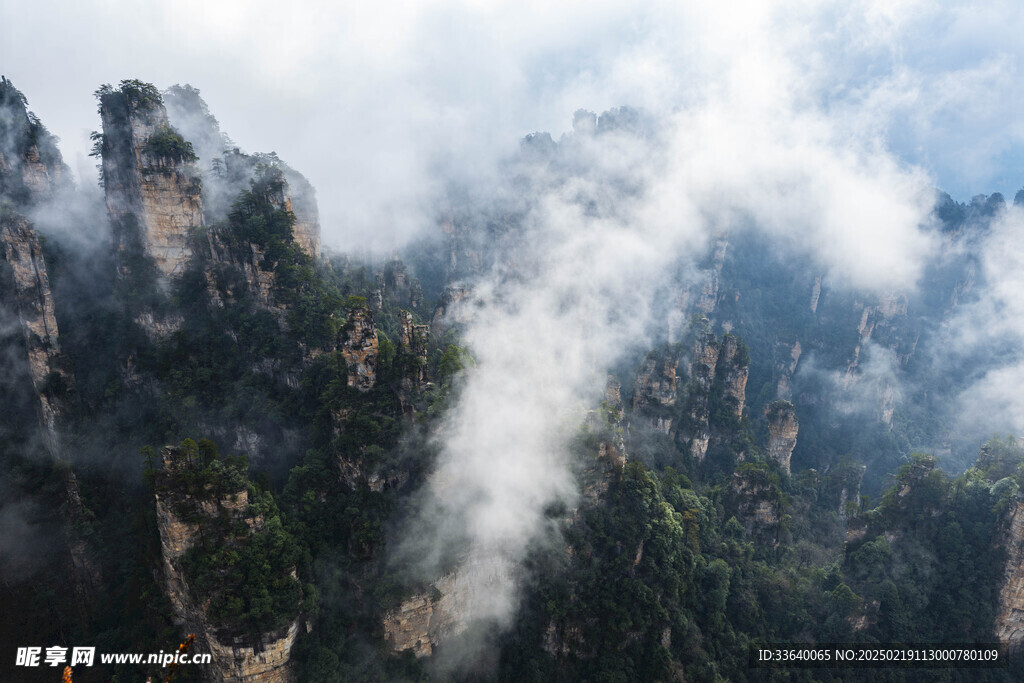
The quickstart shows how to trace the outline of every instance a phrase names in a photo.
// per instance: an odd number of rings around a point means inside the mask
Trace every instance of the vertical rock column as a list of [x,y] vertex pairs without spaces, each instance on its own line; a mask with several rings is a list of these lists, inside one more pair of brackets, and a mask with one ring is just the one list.
[[790,473],[790,460],[797,441],[799,424],[796,418],[794,406],[789,401],[777,400],[766,406],[765,413],[769,430],[768,456],[779,463],[783,470],[788,474]]
[[691,368],[689,408],[687,416],[690,423],[690,429],[684,437],[684,441],[692,457],[699,462],[702,462],[707,453],[710,441],[709,410],[709,394],[714,379],[720,351],[720,346],[714,334],[709,332],[699,335],[695,343]]
[[348,386],[357,388],[361,391],[368,391],[375,385],[379,345],[376,328],[372,312],[364,306],[357,306],[351,310],[346,324],[340,334],[340,350],[346,361],[348,376],[347,380]]
[[74,389],[74,380],[65,358],[60,349],[54,303],[39,240],[25,219],[15,215],[0,219],[0,254],[10,267],[13,274],[15,301],[27,352],[27,359],[34,390],[38,400],[38,411],[46,449],[56,458],[64,457],[57,428],[68,411],[67,401]]
[[113,223],[122,276],[130,267],[132,255],[140,252],[151,258],[164,279],[180,273],[191,256],[193,231],[204,226],[200,177],[181,148],[176,151],[173,144],[159,144],[177,140],[184,142],[170,126],[166,111],[158,93],[126,87],[100,95],[100,110],[103,128],[102,165],[107,209]]

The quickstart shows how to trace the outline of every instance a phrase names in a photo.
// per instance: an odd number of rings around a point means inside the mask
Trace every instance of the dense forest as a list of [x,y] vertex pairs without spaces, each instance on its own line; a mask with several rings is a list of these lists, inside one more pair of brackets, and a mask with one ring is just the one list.
[[[471,619],[471,540],[457,528],[437,546],[432,576],[408,558],[410,530],[422,522],[427,490],[449,491],[436,482],[458,407],[476,398],[468,379],[493,367],[470,322],[490,281],[517,288],[539,271],[529,232],[542,185],[567,187],[586,174],[587,145],[658,144],[644,113],[626,107],[600,115],[577,113],[577,131],[556,142],[545,134],[530,135],[504,169],[507,191],[491,203],[455,190],[435,217],[435,230],[386,259],[321,247],[315,193],[304,177],[273,154],[245,154],[224,135],[196,89],[128,80],[96,90],[102,129],[93,134],[103,192],[73,187],[54,138],[27,108],[28,99],[6,79],[0,87],[0,386],[0,584],[3,680],[56,680],[63,668],[15,666],[19,646],[95,646],[98,652],[168,652],[193,633],[195,652],[213,652],[213,666],[180,666],[172,680],[665,680],[1020,680],[1017,582],[1024,581],[1024,442],[1008,434],[978,434],[953,422],[948,399],[989,366],[986,353],[963,358],[951,373],[937,359],[949,319],[981,294],[978,244],[998,220],[1024,203],[993,195],[962,204],[939,192],[930,229],[950,247],[927,268],[918,291],[881,294],[849,287],[806,258],[787,258],[753,228],[715,234],[695,270],[660,284],[646,333],[599,369],[604,393],[572,409],[566,451],[574,494],[541,503],[545,536],[531,539],[512,572],[496,579],[517,586],[509,619]],[[759,644],[892,643],[996,644],[1016,657],[1010,669],[759,669],[749,666],[750,648]],[[155,665],[74,666],[74,681],[164,680],[168,672]],[[568,373],[575,351],[539,345],[517,353],[563,358]],[[624,201],[641,190],[617,177],[606,194]],[[583,213],[606,210],[581,191]]]

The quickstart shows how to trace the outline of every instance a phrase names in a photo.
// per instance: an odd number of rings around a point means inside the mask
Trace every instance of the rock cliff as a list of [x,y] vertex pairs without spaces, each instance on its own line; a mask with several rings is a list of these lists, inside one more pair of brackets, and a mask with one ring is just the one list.
[[693,347],[681,418],[675,434],[676,442],[698,462],[703,461],[714,438],[735,432],[743,415],[746,403],[746,387],[749,375],[749,354],[743,342],[735,335],[727,332],[720,341],[713,332],[707,331],[710,322],[705,318],[700,321],[701,331],[697,333]]
[[356,306],[351,309],[346,324],[341,330],[338,346],[347,364],[348,386],[357,388],[361,391],[367,391],[375,386],[379,345],[373,314],[366,306]]
[[1024,496],[1017,495],[1006,516],[1006,526],[1000,544],[1005,550],[1006,558],[997,603],[997,611],[993,631],[1000,642],[1008,646],[1015,652],[1020,652],[1024,641]]
[[67,416],[70,398],[74,388],[74,379],[66,358],[61,352],[53,298],[39,240],[24,217],[13,215],[0,217],[0,255],[10,269],[13,286],[13,303],[20,321],[27,357],[29,372],[38,402],[38,414],[46,447],[55,458],[64,456],[59,434],[60,424]]
[[655,429],[667,434],[673,434],[673,423],[670,409],[676,404],[679,385],[678,370],[679,358],[670,350],[663,354],[650,353],[637,377],[633,398],[632,407],[635,413],[644,412]]
[[790,474],[790,460],[797,441],[799,426],[793,404],[787,401],[777,400],[767,405],[765,409],[765,416],[768,422],[769,438],[767,452],[768,456],[779,464],[785,473]]
[[[410,650],[418,657],[433,655],[436,649],[466,631],[470,624],[471,614],[468,607],[487,605],[505,595],[504,587],[518,579],[512,574],[512,565],[500,558],[491,559],[484,557],[461,562],[456,569],[437,579],[427,591],[417,594],[402,602],[400,606],[387,612],[382,620],[386,641],[394,653]],[[499,605],[494,605],[496,614],[500,612]]]
[[277,168],[281,173],[283,181],[277,201],[280,207],[294,214],[293,239],[310,257],[319,258],[321,251],[320,223],[315,190],[306,178],[283,162],[274,154],[245,154],[232,145],[200,94],[199,90],[188,85],[174,85],[162,94],[170,123],[194,144],[203,178],[203,198],[207,223],[224,220],[239,192],[248,189],[250,181],[257,175],[260,166]]
[[0,82],[0,265],[9,284],[3,302],[16,312],[20,324],[29,373],[37,401],[37,410],[45,447],[55,458],[65,458],[59,432],[60,424],[67,415],[74,392],[74,379],[68,360],[61,351],[54,301],[40,239],[27,217],[33,210],[48,202],[68,186],[68,173],[56,145],[56,140],[28,110],[26,98],[4,77]]
[[9,208],[22,211],[52,198],[59,192],[70,187],[70,175],[57,147],[57,139],[51,135],[35,115],[27,110],[27,98],[8,80],[0,75],[0,202],[7,204]]
[[163,281],[182,272],[194,252],[193,233],[204,226],[201,178],[193,162],[197,159],[192,146],[171,126],[160,93],[151,85],[135,81],[123,83],[118,90],[105,85],[98,93],[103,132],[98,139],[107,208],[114,228],[115,244],[120,258],[119,267],[122,275],[139,266],[135,260],[141,255],[151,259]]
[[403,414],[410,415],[415,412],[412,401],[417,393],[428,385],[427,368],[427,357],[430,325],[415,324],[412,313],[402,310],[399,314],[400,334],[401,334],[399,350],[400,377],[397,393]]
[[189,585],[185,572],[185,556],[199,540],[202,533],[208,533],[213,520],[227,521],[254,534],[264,533],[266,525],[263,515],[250,509],[248,491],[241,489],[197,498],[181,491],[177,485],[170,483],[171,477],[191,466],[181,449],[166,446],[162,453],[163,467],[156,495],[156,514],[162,552],[164,589],[173,607],[176,620],[196,636],[197,652],[209,652],[212,656],[212,664],[204,673],[208,680],[271,683],[293,683],[296,679],[291,660],[291,651],[302,623],[301,614],[280,630],[261,633],[216,628],[209,617],[210,601],[197,599]]
[[731,408],[736,418],[742,418],[746,398],[746,387],[749,376],[749,356],[745,347],[737,336],[732,334],[726,334],[723,338],[718,360],[716,366],[716,379],[721,382],[723,398]]

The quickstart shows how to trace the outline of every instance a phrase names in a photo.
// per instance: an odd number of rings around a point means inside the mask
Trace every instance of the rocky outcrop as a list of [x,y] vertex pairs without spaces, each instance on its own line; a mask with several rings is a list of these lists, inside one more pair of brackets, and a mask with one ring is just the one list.
[[[702,272],[700,280],[696,283],[687,285],[678,292],[675,298],[674,309],[682,314],[676,317],[680,320],[688,320],[691,313],[710,317],[714,313],[718,300],[722,268],[724,264],[729,243],[729,234],[722,233],[715,236],[708,259]],[[674,336],[673,325],[669,325],[670,336]]]
[[[181,566],[181,560],[197,541],[202,528],[218,517],[240,522],[252,533],[263,532],[265,524],[263,516],[249,512],[248,492],[243,489],[221,496],[196,500],[166,487],[159,487],[156,496],[156,515],[163,561],[164,589],[173,607],[176,621],[196,635],[197,652],[210,652],[213,661],[204,674],[209,681],[243,681],[255,683],[293,683],[297,680],[291,660],[291,650],[297,637],[302,620],[300,615],[281,631],[257,634],[228,632],[214,628],[207,616],[208,603],[201,603],[194,598]],[[164,477],[187,466],[180,450],[167,446],[162,453]],[[182,510],[191,510],[186,517]]]
[[633,413],[644,413],[654,428],[666,434],[673,434],[672,418],[670,410],[676,403],[679,386],[678,370],[679,358],[670,350],[662,354],[650,353],[637,377],[632,403]]
[[[481,557],[468,559],[460,563],[457,568],[435,581],[427,591],[415,595],[404,601],[395,609],[386,612],[382,620],[385,639],[392,651],[399,652],[410,650],[418,657],[430,656],[438,646],[450,641],[466,631],[474,615],[469,611],[471,605],[485,608],[492,605],[496,615],[504,608],[497,604],[505,599],[508,584],[518,581],[513,574],[512,565],[500,558]],[[486,614],[475,615],[486,618]]]
[[792,400],[791,382],[803,352],[801,342],[798,340],[790,344],[780,342],[776,344],[776,359],[775,366],[777,380],[776,387],[776,395],[779,399]]
[[430,326],[415,324],[412,313],[402,310],[399,314],[400,332],[401,336],[397,362],[399,363],[400,376],[397,394],[403,414],[411,415],[415,412],[414,403],[415,395],[428,385],[427,368],[427,357]]
[[765,406],[765,416],[768,422],[769,438],[767,450],[768,457],[777,462],[786,474],[790,474],[790,460],[797,441],[799,425],[797,421],[793,404],[787,401],[777,400]]
[[811,313],[816,313],[822,290],[822,278],[820,275],[816,277],[812,290],[810,304]]
[[61,352],[54,303],[40,243],[34,231],[23,217],[13,214],[0,217],[0,255],[10,269],[13,283],[13,304],[18,313],[26,349],[29,372],[38,402],[38,414],[46,448],[55,457],[64,457],[59,432],[60,424],[67,415],[74,386],[74,379],[66,358]]
[[196,159],[191,145],[171,127],[160,95],[152,85],[126,82],[117,91],[108,86],[99,92],[103,132],[101,140],[102,174],[108,212],[113,224],[121,274],[137,266],[134,261],[140,254],[149,257],[164,280],[181,273],[193,253],[193,233],[205,225],[201,195],[202,183],[198,172],[192,162]]
[[996,616],[993,631],[1001,643],[1010,647],[1012,651],[1019,653],[1024,645],[1024,497],[1018,494],[1007,514],[1007,520],[1000,544],[1005,549],[1006,559],[999,591]]
[[589,505],[596,505],[608,489],[610,483],[616,472],[621,472],[627,461],[626,448],[622,423],[625,413],[621,395],[621,383],[614,377],[609,375],[606,381],[605,393],[599,409],[588,411],[584,425],[588,432],[592,433],[597,438],[597,447],[594,458],[584,458],[577,462],[576,479],[579,483],[582,495],[578,505],[572,509],[566,520],[570,524],[578,521],[580,510]]
[[699,462],[703,461],[710,443],[709,406],[709,396],[714,377],[720,349],[717,339],[713,333],[707,332],[698,335],[694,347],[690,369],[690,380],[688,388],[687,411],[686,415],[688,423],[687,428],[679,433],[680,440],[693,458]]
[[57,139],[49,133],[36,116],[27,110],[27,100],[6,77],[0,77],[0,203],[7,204],[9,208],[23,212],[52,198],[60,191],[70,187],[70,174],[57,147]]
[[421,387],[426,381],[427,347],[430,334],[430,325],[415,324],[411,313],[403,310],[399,314],[401,330],[401,351],[409,361],[409,366],[406,377],[414,387]]
[[169,120],[195,147],[204,179],[203,196],[208,222],[223,221],[240,192],[249,189],[250,183],[259,173],[260,167],[273,168],[280,172],[283,183],[275,202],[279,208],[292,212],[296,219],[292,229],[294,242],[311,257],[318,258],[321,252],[320,224],[315,190],[304,176],[288,166],[274,154],[247,154],[232,146],[197,89],[187,85],[176,85],[167,89],[163,94]]
[[749,375],[749,356],[744,346],[738,337],[732,334],[726,334],[723,338],[718,360],[716,366],[716,379],[722,383],[722,392],[724,400],[732,407],[735,418],[742,418],[745,402],[745,391]]
[[366,306],[355,306],[350,310],[347,321],[340,333],[339,348],[347,364],[347,382],[349,387],[355,387],[361,391],[367,391],[375,386],[379,345],[373,314]]
[[317,202],[314,188],[304,177],[288,168],[285,172],[286,184],[284,191],[284,198],[285,208],[293,213],[296,220],[293,226],[293,241],[310,256],[314,258],[319,258],[321,254],[321,232]]
[[74,392],[74,380],[68,360],[61,352],[52,291],[39,237],[26,216],[67,187],[69,174],[56,145],[56,140],[34,116],[27,111],[25,98],[5,77],[0,82],[0,265],[9,284],[5,302],[16,311],[22,334],[29,373],[37,401],[37,411],[45,447],[56,458],[65,458],[59,432],[60,424],[67,415]]

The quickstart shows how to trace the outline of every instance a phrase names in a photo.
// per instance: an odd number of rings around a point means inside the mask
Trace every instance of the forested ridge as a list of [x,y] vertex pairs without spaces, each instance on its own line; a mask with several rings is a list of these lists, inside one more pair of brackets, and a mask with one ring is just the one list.
[[[569,449],[578,496],[543,510],[551,536],[528,547],[511,624],[471,624],[464,630],[487,645],[461,656],[457,615],[447,611],[445,577],[426,578],[398,559],[444,445],[441,439],[479,361],[459,314],[464,293],[492,266],[515,281],[528,203],[481,209],[457,197],[437,222],[447,227],[382,260],[318,248],[305,180],[274,155],[250,155],[230,146],[195,89],[127,81],[97,91],[105,131],[95,134],[106,205],[79,208],[77,229],[102,236],[77,243],[36,209],[77,191],[59,184],[60,152],[19,91],[5,79],[1,91],[1,168],[0,344],[3,350],[0,480],[5,536],[0,562],[4,680],[51,680],[53,671],[12,667],[19,645],[92,645],[105,652],[169,651],[197,626],[205,647],[282,651],[272,673],[304,681],[399,680],[979,680],[979,671],[749,669],[748,648],[759,643],[989,643],[1008,638],[1006,584],[1013,581],[1024,476],[1024,443],[1007,433],[981,440],[943,419],[949,389],[986,366],[975,357],[958,378],[940,374],[922,349],[942,335],[936,321],[967,299],[977,259],[964,245],[1012,207],[995,195],[963,204],[940,197],[934,226],[959,248],[926,272],[923,294],[891,297],[846,290],[802,262],[775,258],[760,235],[738,231],[704,264],[709,305],[691,297],[671,329],[623,351],[608,376],[604,400],[583,407]],[[573,175],[571,143],[526,139],[517,162],[542,160],[551,174]],[[598,134],[647,136],[642,114],[625,107],[595,118]],[[154,667],[75,668],[75,680],[133,681],[157,673]],[[430,609],[428,644],[398,623],[413,605]],[[167,112],[178,105],[197,115],[204,133],[176,129]],[[440,561],[447,577],[457,576],[465,541],[455,538]],[[48,276],[26,284],[19,268],[36,251]],[[34,321],[51,309],[60,334],[41,339]],[[511,163],[508,184],[521,190],[538,180]],[[985,672],[986,680],[1018,680],[1022,663]],[[896,368],[876,381],[864,367],[884,356]],[[179,212],[167,218],[151,206],[166,195]],[[174,680],[204,680],[201,668],[181,667]],[[896,372],[914,380],[894,391]],[[38,163],[51,189],[40,191]]]

